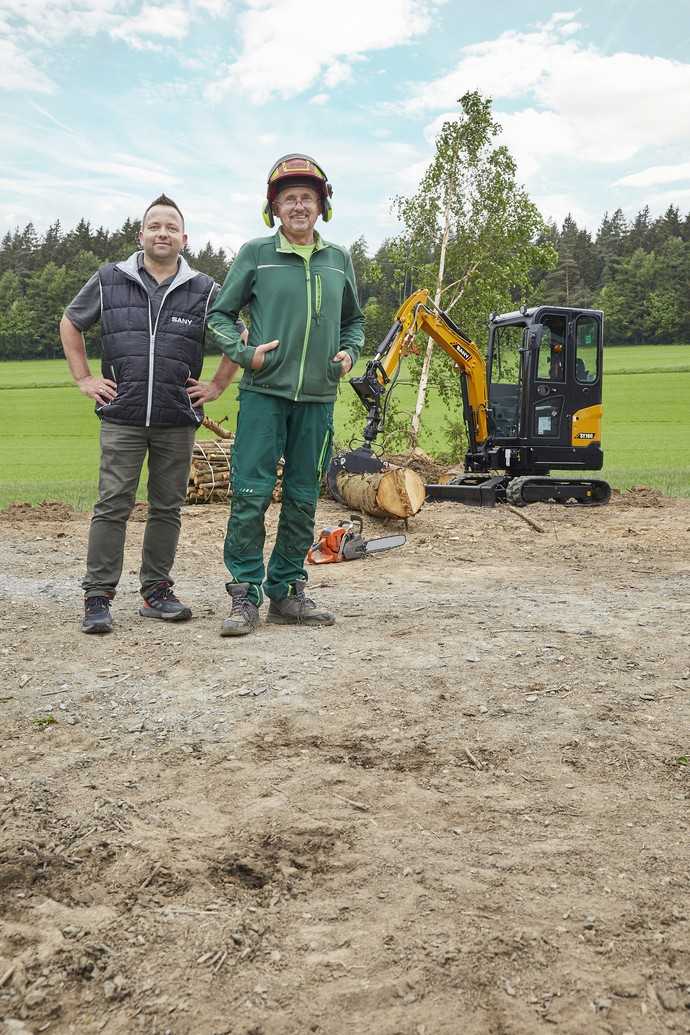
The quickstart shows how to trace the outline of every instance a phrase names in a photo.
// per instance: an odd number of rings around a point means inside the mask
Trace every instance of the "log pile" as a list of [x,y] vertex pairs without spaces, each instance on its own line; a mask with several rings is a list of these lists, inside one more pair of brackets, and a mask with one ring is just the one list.
[[[186,504],[207,503],[223,503],[228,501],[232,494],[231,474],[232,454],[234,435],[216,423],[206,418],[203,423],[221,437],[214,439],[197,439],[194,444],[186,498]],[[272,497],[275,502],[280,502],[282,495],[283,460],[278,465]]]
[[194,444],[186,500],[187,504],[196,503],[226,502],[231,494],[231,462],[233,438],[225,438],[214,440],[197,440]]

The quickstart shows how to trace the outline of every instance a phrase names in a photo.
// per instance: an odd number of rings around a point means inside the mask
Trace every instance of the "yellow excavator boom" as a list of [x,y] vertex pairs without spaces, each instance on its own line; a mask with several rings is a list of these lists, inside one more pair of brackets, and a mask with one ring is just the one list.
[[412,350],[415,335],[419,332],[427,334],[451,358],[465,378],[467,403],[470,412],[464,415],[472,422],[476,444],[480,445],[488,439],[487,411],[488,397],[485,360],[477,345],[469,338],[430,300],[428,291],[423,289],[415,292],[406,299],[396,313],[392,331],[387,337],[372,362],[380,384],[385,384],[381,371],[388,381],[392,378],[402,357]]

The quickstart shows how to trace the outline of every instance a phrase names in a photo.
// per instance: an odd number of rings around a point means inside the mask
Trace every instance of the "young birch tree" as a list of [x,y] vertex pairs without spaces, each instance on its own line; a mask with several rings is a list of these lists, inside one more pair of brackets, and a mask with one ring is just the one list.
[[[475,339],[491,311],[514,308],[514,297],[524,298],[530,286],[530,271],[550,269],[558,259],[553,247],[538,236],[546,229],[540,213],[516,180],[516,166],[507,148],[494,143],[502,128],[492,117],[491,100],[469,91],[459,100],[460,110],[457,117],[444,122],[438,135],[434,157],[413,196],[396,198],[397,212],[405,227],[401,242],[408,253],[418,287],[434,284],[433,301],[452,316]],[[440,391],[447,405],[457,412],[458,399],[457,372],[450,361],[439,355],[432,367],[433,341],[429,339],[420,369],[418,395],[409,435],[412,448],[418,444],[422,416],[430,380]],[[458,422],[447,425],[457,435]]]

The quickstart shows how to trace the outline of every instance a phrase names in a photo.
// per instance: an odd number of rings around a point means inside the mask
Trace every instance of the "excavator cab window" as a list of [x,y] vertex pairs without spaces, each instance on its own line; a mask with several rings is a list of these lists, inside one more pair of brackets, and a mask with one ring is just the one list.
[[521,353],[525,343],[525,328],[524,324],[498,326],[495,330],[491,358],[492,362],[491,377],[492,383],[504,383],[517,384],[519,379]]
[[598,368],[599,354],[598,342],[599,324],[595,318],[585,315],[577,317],[575,334],[576,346],[576,378],[579,383],[592,384],[598,380],[599,372]]
[[500,325],[492,328],[489,350],[490,356],[489,379],[489,402],[491,414],[491,433],[498,438],[515,438],[518,434],[520,407],[520,393],[522,360],[526,339],[526,328],[524,323]]
[[552,382],[561,382],[565,380],[565,361],[566,321],[565,316],[554,314],[548,314],[542,318],[543,329],[539,349],[537,372],[537,379]]

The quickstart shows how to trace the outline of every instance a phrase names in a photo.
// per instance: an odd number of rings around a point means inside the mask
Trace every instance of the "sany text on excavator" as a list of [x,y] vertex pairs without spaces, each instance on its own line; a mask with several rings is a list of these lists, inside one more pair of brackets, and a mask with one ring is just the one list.
[[434,305],[425,289],[410,295],[397,311],[393,325],[363,374],[349,381],[367,410],[363,446],[335,457],[328,472],[331,488],[339,471],[358,473],[382,471],[384,465],[371,448],[384,423],[386,398],[396,379],[402,357],[413,349],[415,333],[425,332],[449,355],[459,370],[462,407],[468,438],[463,474],[446,484],[427,484],[427,498],[452,500],[486,507],[504,501],[520,506],[539,501],[570,502],[595,506],[608,502],[612,490],[606,482],[585,477],[550,476],[550,471],[599,471],[602,466],[601,432],[602,406],[603,313],[599,310],[542,305],[490,317],[487,360],[476,345],[445,312]]

